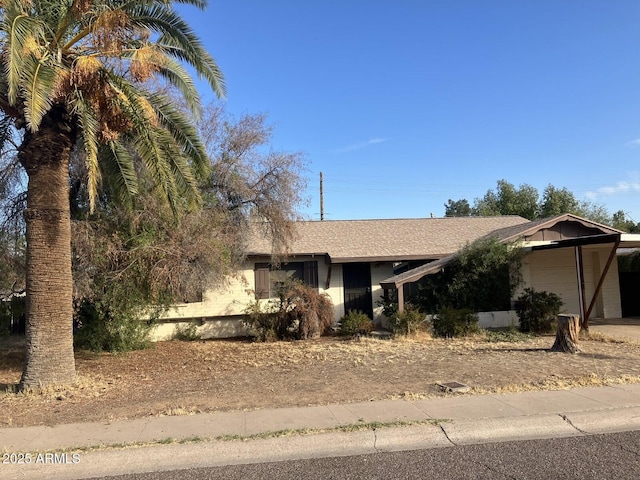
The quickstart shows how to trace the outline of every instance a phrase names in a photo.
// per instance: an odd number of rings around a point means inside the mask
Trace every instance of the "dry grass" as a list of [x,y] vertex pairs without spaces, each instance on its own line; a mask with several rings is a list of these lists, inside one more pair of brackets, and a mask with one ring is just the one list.
[[142,417],[150,415],[188,415],[200,412],[356,402],[378,399],[399,398],[410,400],[442,395],[436,384],[457,381],[473,387],[471,394],[512,392],[640,382],[640,345],[595,334],[581,341],[582,352],[575,355],[549,352],[555,337],[517,337],[517,341],[503,341],[506,337],[481,335],[465,339],[439,339],[420,332],[413,336],[389,340],[363,338],[357,341],[334,337],[301,342],[259,343],[234,341],[159,342],[154,348],[123,355],[77,353],[76,362],[80,382],[72,387],[34,392],[12,393],[11,388],[20,378],[22,355],[20,347],[0,350],[0,380],[7,388],[0,395],[0,425],[9,426],[62,423]]
[[640,376],[623,375],[616,377],[604,377],[594,373],[570,379],[559,379],[553,378],[539,382],[526,384],[514,384],[491,388],[473,387],[473,393],[480,394],[487,394],[496,393],[500,394],[515,393],[530,391],[547,390],[565,390],[582,387],[597,387],[626,384],[640,383]]
[[618,338],[607,335],[600,332],[592,331],[586,331],[582,330],[580,333],[580,340],[589,341],[594,341],[608,343],[616,343],[620,344],[624,343],[633,344],[638,342],[630,339],[626,339]]

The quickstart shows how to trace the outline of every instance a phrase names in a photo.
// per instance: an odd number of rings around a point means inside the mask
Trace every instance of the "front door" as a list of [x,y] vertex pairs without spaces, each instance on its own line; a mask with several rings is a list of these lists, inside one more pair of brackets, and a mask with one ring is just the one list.
[[359,310],[363,312],[373,319],[373,311],[371,287],[371,277],[370,264],[366,263],[354,263],[352,264],[343,264],[344,302],[345,314],[352,310]]

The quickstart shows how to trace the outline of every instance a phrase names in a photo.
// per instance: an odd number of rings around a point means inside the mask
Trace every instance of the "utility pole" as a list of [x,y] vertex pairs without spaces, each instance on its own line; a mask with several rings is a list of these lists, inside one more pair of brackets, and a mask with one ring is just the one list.
[[323,184],[323,174],[324,173],[320,172],[320,220],[323,221],[324,219],[324,203]]

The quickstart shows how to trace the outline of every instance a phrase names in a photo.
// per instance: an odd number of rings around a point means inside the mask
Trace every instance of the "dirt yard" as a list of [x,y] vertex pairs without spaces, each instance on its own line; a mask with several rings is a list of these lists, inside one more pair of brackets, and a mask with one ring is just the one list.
[[22,340],[0,338],[0,426],[20,426],[118,419],[160,415],[180,415],[210,411],[313,405],[395,398],[412,399],[446,394],[438,390],[437,383],[456,381],[473,387],[469,394],[536,389],[556,389],[574,386],[640,381],[640,345],[636,343],[607,342],[602,339],[581,341],[583,352],[575,355],[549,352],[554,337],[537,337],[514,342],[493,341],[483,338],[453,340],[423,338],[392,340],[348,340],[333,337],[303,342],[271,343],[251,343],[247,341],[230,341],[160,342],[150,349],[124,355],[76,353],[78,385],[58,391],[49,390],[39,393],[12,393],[20,377],[23,359]]

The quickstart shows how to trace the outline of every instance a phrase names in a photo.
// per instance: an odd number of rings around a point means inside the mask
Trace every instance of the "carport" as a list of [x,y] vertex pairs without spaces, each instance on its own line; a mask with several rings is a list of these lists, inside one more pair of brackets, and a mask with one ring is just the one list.
[[[563,272],[564,278],[564,291],[570,290],[572,299],[570,308],[578,310],[583,328],[588,329],[590,319],[606,282],[610,289],[614,289],[617,296],[607,298],[608,304],[615,303],[615,298],[619,299],[619,279],[615,278],[615,286],[607,276],[610,272],[619,248],[640,248],[640,234],[627,234],[609,227],[569,214],[495,231],[491,235],[504,242],[523,241],[523,248],[529,252],[559,251],[559,249],[573,249],[572,255],[561,254],[565,263]],[[397,290],[399,311],[403,311],[405,299],[404,285],[418,281],[425,276],[442,271],[457,255],[456,253],[384,280],[379,284],[385,289]],[[593,265],[593,260],[590,256],[591,265],[588,290],[585,279],[585,261],[583,253],[584,248],[589,248],[591,255],[603,255],[606,259],[598,260],[598,265]],[[546,264],[547,276],[537,281],[545,285],[545,280],[554,277],[555,272],[560,273],[559,266],[553,263],[554,254],[544,255]],[[572,276],[575,276],[575,289],[570,285],[574,285]],[[594,246],[599,253],[593,253]],[[617,271],[616,263],[613,271]]]
[[[640,248],[640,234],[615,233],[611,234],[596,235],[563,240],[556,241],[545,245],[536,245],[524,248],[531,251],[547,250],[565,248],[573,248],[575,257],[576,281],[578,293],[581,323],[582,328],[589,329],[589,320],[599,294],[601,293],[602,287],[619,248]],[[589,245],[611,245],[608,258],[598,279],[595,289],[589,299],[585,287],[585,277],[583,253],[583,247]]]

